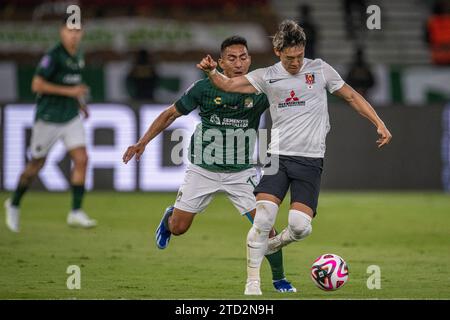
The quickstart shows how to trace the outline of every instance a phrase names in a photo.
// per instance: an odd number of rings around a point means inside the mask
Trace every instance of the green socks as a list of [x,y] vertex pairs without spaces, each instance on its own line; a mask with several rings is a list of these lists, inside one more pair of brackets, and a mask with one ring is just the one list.
[[[85,189],[84,185],[72,185],[72,193],[73,197],[72,206],[72,210],[76,210],[81,208],[83,197],[84,197]],[[12,199],[11,204],[16,207],[20,206],[21,199],[28,189],[28,186],[21,186],[19,185],[14,192],[12,196]]]
[[280,250],[270,255],[265,256],[269,262],[271,267],[272,274],[272,278],[275,282],[275,280],[279,280],[285,278],[284,272],[283,261],[283,256],[281,248]]
[[72,210],[77,210],[81,208],[83,197],[85,192],[85,188],[84,185],[72,185],[72,193],[73,197],[72,202]]
[[21,186],[19,185],[13,194],[11,204],[16,207],[19,207],[20,205],[21,200],[26,191],[28,190],[28,186]]

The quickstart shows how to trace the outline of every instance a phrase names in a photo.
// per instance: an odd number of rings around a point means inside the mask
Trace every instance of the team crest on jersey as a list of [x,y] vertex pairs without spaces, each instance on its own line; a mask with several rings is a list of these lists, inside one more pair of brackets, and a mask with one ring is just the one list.
[[305,74],[305,83],[307,84],[307,88],[310,89],[314,88],[313,87],[314,82],[315,84],[315,77],[314,73],[309,73]]
[[309,73],[305,74],[305,80],[306,84],[311,85],[315,83],[315,77],[314,73]]
[[216,105],[220,105],[222,102],[222,98],[220,97],[216,97],[214,100],[214,101]]
[[[74,70],[79,70],[80,67],[81,69],[81,67],[78,61],[74,61],[70,59],[66,59],[66,66]],[[84,62],[83,63],[84,65]]]
[[246,97],[248,98],[245,98],[244,103],[244,107],[249,109],[253,107],[254,106],[253,102],[253,98],[250,97]]

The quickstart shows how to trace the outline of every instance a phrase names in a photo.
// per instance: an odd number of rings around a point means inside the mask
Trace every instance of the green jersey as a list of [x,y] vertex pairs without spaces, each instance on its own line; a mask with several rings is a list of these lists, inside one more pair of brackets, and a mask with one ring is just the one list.
[[[72,57],[66,50],[60,42],[46,54],[41,60],[36,70],[35,74],[40,76],[52,84],[68,86],[74,86],[82,83],[82,79],[81,73],[84,66],[84,60],[80,52]],[[37,96],[37,105],[36,120],[39,119],[49,122],[63,123],[69,121],[78,115],[79,111],[79,102],[74,98],[64,96],[43,94]]]
[[198,107],[201,120],[191,138],[190,149],[190,161],[210,171],[231,172],[241,171],[252,167],[252,159],[260,117],[269,106],[269,102],[264,94],[249,94],[229,93],[216,89],[207,77],[193,84],[175,104],[177,111],[185,116]]

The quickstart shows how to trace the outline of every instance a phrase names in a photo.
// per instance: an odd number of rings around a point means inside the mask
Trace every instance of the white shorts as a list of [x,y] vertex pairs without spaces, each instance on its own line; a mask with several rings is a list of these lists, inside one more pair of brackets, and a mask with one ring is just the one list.
[[60,123],[46,122],[41,120],[37,120],[32,129],[31,142],[31,154],[34,159],[39,159],[47,156],[52,146],[61,138],[67,150],[71,150],[77,147],[85,146],[86,142],[85,133],[81,118],[78,116],[68,122],[64,123]]
[[213,172],[205,169],[193,164],[189,164],[185,174],[184,181],[180,187],[178,193],[174,207],[181,210],[193,213],[198,213],[203,211],[209,204],[213,198],[213,195],[218,192],[225,192],[230,200],[239,212],[243,215],[255,209],[256,205],[256,200],[253,191],[258,182],[257,169],[251,168],[238,172],[229,173],[221,172]]

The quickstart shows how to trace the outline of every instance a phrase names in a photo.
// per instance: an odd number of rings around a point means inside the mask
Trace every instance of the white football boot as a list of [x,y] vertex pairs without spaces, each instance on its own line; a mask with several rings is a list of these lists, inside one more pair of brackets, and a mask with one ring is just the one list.
[[274,237],[268,239],[268,244],[267,249],[265,255],[270,255],[277,252],[278,251],[282,248],[282,244],[279,236],[278,235]]
[[88,217],[88,216],[83,210],[79,209],[80,210],[74,210],[69,213],[67,218],[67,222],[69,226],[73,227],[88,228],[92,228],[96,226],[97,226],[97,221]]
[[258,280],[247,280],[246,287],[245,285],[245,290],[244,294],[247,295],[262,295],[262,292],[260,288],[260,281]]
[[9,230],[16,233],[19,232],[19,224],[20,212],[19,208],[11,205],[11,201],[12,200],[8,199],[4,202],[5,212],[6,224]]

